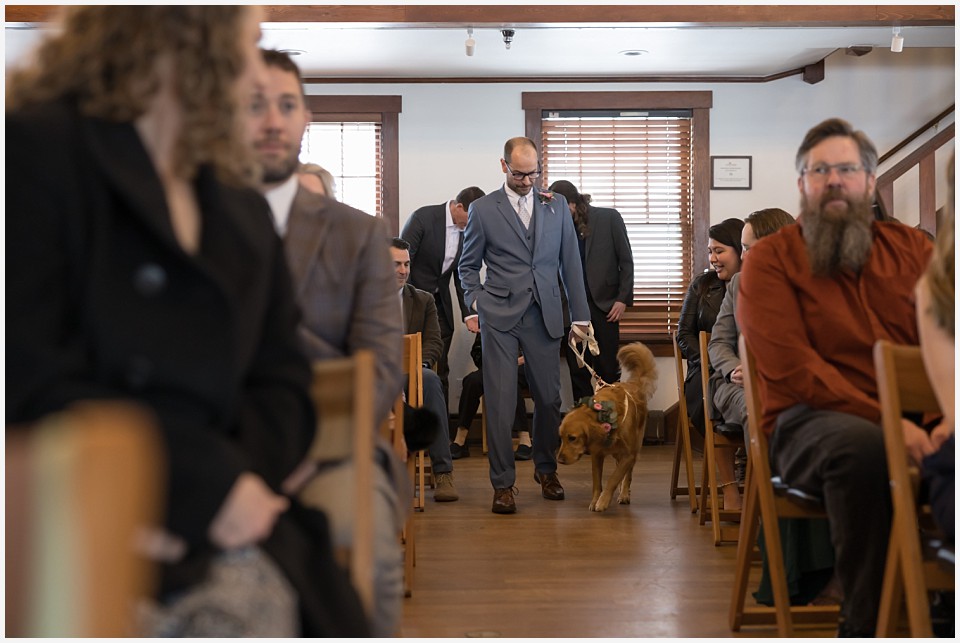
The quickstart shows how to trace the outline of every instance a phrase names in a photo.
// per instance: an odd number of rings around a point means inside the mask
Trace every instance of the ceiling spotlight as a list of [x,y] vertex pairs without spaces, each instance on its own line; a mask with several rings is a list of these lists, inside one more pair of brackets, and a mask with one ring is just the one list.
[[636,57],[644,55],[650,52],[646,50],[633,49],[635,50],[623,50],[617,53],[621,55],[629,57]]
[[904,40],[903,36],[901,34],[901,29],[898,25],[893,28],[893,35],[890,48],[891,52],[898,53],[902,52],[903,48]]
[[509,50],[511,47],[512,42],[515,34],[515,30],[511,29],[502,29],[501,32],[506,49]]
[[465,51],[467,56],[473,56],[475,51],[476,43],[475,39],[473,37],[473,29],[468,27],[467,32],[468,36],[465,42]]
[[298,56],[306,54],[306,51],[297,49],[280,49],[279,51],[286,54],[290,56]]

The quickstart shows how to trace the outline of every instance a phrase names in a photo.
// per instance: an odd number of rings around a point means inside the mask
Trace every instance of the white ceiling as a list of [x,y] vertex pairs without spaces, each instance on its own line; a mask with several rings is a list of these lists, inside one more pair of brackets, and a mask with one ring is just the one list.
[[[466,28],[375,28],[312,24],[270,23],[263,25],[263,46],[304,51],[295,59],[306,77],[460,77],[676,75],[719,76],[765,76],[813,64],[835,51],[855,44],[889,48],[893,30],[886,28],[661,28],[621,26],[517,28],[510,50],[506,49],[499,28],[474,28],[475,55],[465,55]],[[952,27],[905,27],[902,32],[906,47],[954,47],[955,31]],[[625,50],[644,50],[641,56],[623,56]]]
[[[741,27],[656,27],[627,25],[570,26],[561,24],[517,28],[510,50],[505,48],[499,26],[475,27],[476,52],[471,58],[465,54],[466,26],[432,26],[397,24],[294,23],[268,22],[263,24],[263,46],[304,52],[295,58],[305,77],[354,79],[451,78],[682,76],[740,76],[761,77],[793,70],[819,61],[836,50],[859,44],[889,49],[893,31],[888,27]],[[22,60],[49,28],[25,23],[5,23],[5,53],[7,66]],[[955,29],[951,26],[908,26],[903,28],[904,47],[955,47]],[[643,55],[630,57],[619,53],[626,50],[644,50]]]

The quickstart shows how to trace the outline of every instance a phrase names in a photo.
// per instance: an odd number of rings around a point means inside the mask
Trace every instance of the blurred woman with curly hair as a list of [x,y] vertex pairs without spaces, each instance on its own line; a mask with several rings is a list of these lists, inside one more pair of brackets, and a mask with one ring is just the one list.
[[83,399],[130,399],[155,415],[166,450],[167,475],[165,524],[149,553],[161,566],[161,588],[141,634],[171,636],[367,635],[358,600],[333,560],[324,516],[281,494],[282,482],[303,459],[314,435],[315,420],[308,392],[311,371],[296,342],[297,310],[282,249],[263,198],[249,186],[252,163],[239,127],[238,109],[249,100],[262,64],[259,52],[261,9],[232,6],[101,6],[67,8],[61,29],[40,47],[31,66],[13,74],[7,88],[6,134],[7,332],[7,423],[28,424]]

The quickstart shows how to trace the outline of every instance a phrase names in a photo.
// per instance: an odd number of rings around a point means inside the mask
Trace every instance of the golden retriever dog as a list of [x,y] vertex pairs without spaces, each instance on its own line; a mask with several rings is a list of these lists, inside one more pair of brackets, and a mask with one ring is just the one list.
[[[657,385],[657,372],[654,358],[650,350],[639,341],[622,347],[617,354],[621,369],[621,381],[600,389],[590,398],[583,398],[564,418],[559,429],[560,443],[557,459],[561,464],[572,464],[586,454],[591,455],[593,491],[589,511],[603,512],[609,507],[614,490],[619,484],[618,504],[629,504],[632,472],[642,444],[647,418],[647,404]],[[617,464],[604,489],[602,482],[604,460],[607,455],[613,456]]]

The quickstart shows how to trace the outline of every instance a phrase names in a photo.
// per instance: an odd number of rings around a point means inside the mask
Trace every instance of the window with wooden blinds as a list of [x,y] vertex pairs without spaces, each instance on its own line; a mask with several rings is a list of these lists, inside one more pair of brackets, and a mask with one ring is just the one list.
[[402,103],[401,96],[375,95],[306,95],[306,105],[311,114],[311,121],[305,133],[301,149],[300,161],[317,163],[332,173],[336,179],[337,199],[369,214],[384,218],[391,235],[399,234],[399,115]]
[[379,217],[383,217],[383,167],[381,125],[378,121],[336,120],[309,123],[301,147],[300,161],[304,163],[316,163],[331,172],[335,179],[338,200],[367,213]]
[[662,339],[676,328],[682,304],[693,269],[692,253],[693,239],[692,114],[690,110],[637,111],[543,111],[541,129],[541,152],[546,186],[557,180],[569,180],[584,194],[590,194],[594,205],[616,208],[624,218],[634,258],[634,300],[620,324],[621,341],[648,341]]

